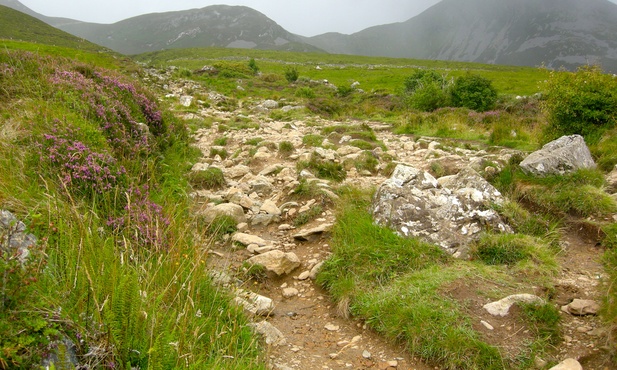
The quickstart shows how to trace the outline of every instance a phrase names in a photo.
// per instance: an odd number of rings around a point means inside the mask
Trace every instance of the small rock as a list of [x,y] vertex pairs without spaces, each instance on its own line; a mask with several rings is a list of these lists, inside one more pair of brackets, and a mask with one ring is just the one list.
[[563,361],[557,365],[549,369],[550,370],[583,370],[583,368],[579,362],[577,360],[569,358]]
[[298,289],[294,288],[284,288],[282,294],[284,298],[291,298],[296,297],[299,293]]
[[528,303],[536,303],[540,304],[545,302],[543,299],[537,296],[529,294],[518,294],[516,295],[512,295],[495,302],[490,303],[483,306],[484,309],[488,311],[491,315],[504,317],[504,316],[508,315],[510,307],[514,304],[519,302]]
[[309,277],[311,280],[315,280],[318,274],[324,263],[323,261],[318,263],[314,266],[313,267],[310,272]]
[[263,296],[257,294],[249,291],[238,289],[236,292],[236,296],[234,300],[237,304],[242,306],[248,311],[255,315],[262,316],[268,316],[274,309],[274,304],[271,298]]
[[192,103],[193,101],[193,97],[191,96],[181,96],[180,99],[180,104],[185,107],[189,107]]
[[294,229],[294,227],[288,224],[280,224],[278,228],[279,231],[288,231]]
[[310,272],[309,271],[305,271],[301,273],[297,278],[299,280],[307,280],[309,278],[310,274]]
[[265,200],[260,209],[261,211],[266,212],[266,213],[271,215],[280,216],[281,212],[278,206],[271,200]]
[[489,323],[483,320],[482,319],[481,323],[485,328],[492,331],[493,329],[494,331],[494,327]]
[[338,358],[339,354],[337,353],[330,353],[329,356],[330,359],[334,359]]
[[258,247],[262,247],[267,245],[266,241],[260,237],[253,235],[237,232],[232,237],[232,241],[235,242],[239,243],[246,246],[249,246],[253,244],[257,245]]
[[597,315],[600,308],[599,304],[592,300],[587,300],[575,299],[567,305],[562,307],[562,311],[563,311],[572,315],[578,316],[593,315]]
[[547,363],[547,361],[539,357],[535,357],[534,362],[534,364],[535,368],[539,369],[543,369],[546,367]]
[[329,323],[325,325],[324,328],[329,331],[337,331],[341,328],[339,326]]
[[293,236],[294,239],[301,241],[309,241],[318,235],[328,232],[332,229],[333,225],[334,224],[323,224],[319,226],[318,227],[306,230],[304,230],[294,235]]
[[281,346],[287,343],[285,338],[281,331],[275,327],[270,323],[266,321],[264,321],[257,323],[249,324],[249,326],[253,327],[256,332],[260,334],[265,337],[266,344],[274,346]]
[[362,354],[362,357],[366,359],[371,359],[372,356],[370,352],[366,350],[364,350]]

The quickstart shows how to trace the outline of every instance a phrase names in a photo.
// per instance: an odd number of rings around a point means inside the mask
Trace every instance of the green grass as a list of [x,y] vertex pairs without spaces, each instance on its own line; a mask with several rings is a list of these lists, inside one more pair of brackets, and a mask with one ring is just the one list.
[[[420,60],[311,53],[281,52],[265,50],[247,50],[212,48],[200,49],[170,50],[139,55],[135,57],[140,61],[159,66],[172,64],[193,70],[198,69],[209,63],[213,64],[221,60],[236,61],[244,67],[251,58],[256,60],[262,73],[283,76],[291,63],[298,71],[300,79],[305,78],[320,81],[326,79],[338,86],[348,86],[351,81],[359,81],[364,91],[378,91],[384,89],[391,93],[403,86],[404,79],[420,68],[430,68],[445,72],[450,78],[464,75],[468,72],[476,73],[493,81],[494,85],[500,93],[512,95],[531,95],[538,91],[538,83],[548,78],[549,71],[536,68],[489,65],[461,62]],[[287,81],[279,78],[278,84],[286,85]],[[321,70],[315,69],[319,65]]]
[[192,171],[188,176],[189,181],[194,187],[198,187],[208,189],[215,189],[222,188],[226,183],[223,172],[221,169],[214,167],[210,167],[203,171]]
[[[449,287],[471,279],[479,283],[478,290],[486,282],[497,283],[490,294],[502,297],[526,284],[547,284],[546,276],[553,276],[557,270],[553,251],[543,240],[524,235],[487,236],[484,245],[511,245],[524,252],[520,255],[497,252],[517,266],[508,273],[500,269],[475,262],[456,260],[448,256],[438,247],[413,239],[403,239],[388,229],[375,225],[368,210],[372,194],[349,188],[342,188],[339,192],[341,196],[331,243],[334,254],[327,261],[316,279],[333,297],[341,314],[350,314],[366,322],[369,327],[393,341],[402,343],[413,356],[418,356],[437,368],[452,369],[500,369],[514,367],[520,359],[504,357],[500,350],[483,339],[482,335],[473,329],[472,322],[476,317],[470,315],[466,308],[466,302],[457,300],[448,294]],[[553,341],[544,340],[555,325],[549,318],[533,316],[527,323],[534,328],[534,341],[527,346],[522,344],[521,354],[534,350],[538,352],[549,351]]]
[[316,154],[314,152],[308,162],[301,161],[297,162],[297,167],[298,171],[302,171],[303,169],[307,169],[312,172],[318,178],[330,180],[337,182],[341,182],[346,178],[347,174],[342,164],[327,160],[322,159]]

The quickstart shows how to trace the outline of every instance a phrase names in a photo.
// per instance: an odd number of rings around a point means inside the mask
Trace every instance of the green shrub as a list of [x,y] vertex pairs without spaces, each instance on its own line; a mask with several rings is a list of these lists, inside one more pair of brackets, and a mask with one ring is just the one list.
[[433,111],[437,109],[448,105],[448,87],[449,83],[445,77],[433,70],[419,70],[405,80],[405,85],[406,99],[409,106],[415,109],[423,111]]
[[292,143],[288,141],[283,141],[279,143],[278,150],[280,155],[284,157],[291,155],[295,149],[293,143]]
[[329,98],[318,97],[310,100],[307,104],[307,108],[312,112],[323,116],[331,118],[341,114],[344,110],[344,106],[341,102],[335,99]]
[[337,96],[342,97],[346,97],[352,94],[353,90],[350,86],[346,86],[342,85],[338,87],[337,88]]
[[600,68],[596,66],[586,66],[573,73],[567,72],[552,72],[545,86],[545,95],[544,108],[548,116],[549,125],[546,132],[548,140],[564,135],[577,134],[585,136],[588,142],[594,142],[598,140],[604,130],[615,126],[617,114],[617,80],[609,75],[603,74]]
[[482,112],[495,108],[497,100],[497,91],[493,86],[490,80],[481,76],[473,74],[469,74],[457,78],[450,90],[450,94],[452,105],[456,107],[463,107]]
[[298,80],[299,76],[299,72],[298,72],[297,68],[293,67],[286,69],[284,74],[286,79],[289,83],[294,83]]
[[248,64],[249,69],[254,73],[252,74],[256,75],[259,73],[260,69],[257,64],[254,58],[251,58],[248,63]]
[[296,90],[295,95],[297,97],[310,99],[315,98],[316,95],[313,89],[309,87],[303,86],[305,87],[301,87]]
[[226,183],[225,180],[224,175],[221,169],[214,167],[210,167],[204,171],[194,171],[189,174],[189,181],[193,186],[197,187],[201,187],[207,189],[214,189],[223,187]]

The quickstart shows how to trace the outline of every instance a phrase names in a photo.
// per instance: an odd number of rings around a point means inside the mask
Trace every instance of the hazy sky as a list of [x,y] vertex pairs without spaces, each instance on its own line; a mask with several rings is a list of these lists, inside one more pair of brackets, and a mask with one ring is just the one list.
[[261,12],[290,32],[305,36],[312,36],[328,32],[353,33],[372,26],[405,21],[439,2],[441,0],[217,0],[98,0],[19,0],[22,4],[39,13],[48,16],[65,17],[88,22],[112,23],[141,14],[198,8],[216,4],[245,5]]

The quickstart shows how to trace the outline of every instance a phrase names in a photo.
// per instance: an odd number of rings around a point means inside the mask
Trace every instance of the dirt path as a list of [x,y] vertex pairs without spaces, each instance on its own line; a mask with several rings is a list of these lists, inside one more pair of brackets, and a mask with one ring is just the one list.
[[[261,237],[280,251],[296,253],[302,265],[290,274],[279,277],[273,274],[264,279],[245,282],[243,288],[271,298],[275,308],[268,317],[256,317],[255,322],[266,320],[281,332],[285,343],[268,346],[268,360],[272,369],[433,369],[421,361],[411,357],[404,347],[395,345],[367,329],[361,322],[341,317],[327,295],[310,279],[299,280],[300,275],[309,271],[314,265],[327,259],[331,252],[327,233],[316,240],[305,242],[294,240],[293,235],[300,230],[335,222],[332,210],[325,207],[321,216],[298,229],[288,226],[294,220],[286,211],[275,221],[267,225],[249,226],[244,232]],[[214,138],[222,136],[215,124],[212,128],[198,132],[198,144],[209,164],[229,168],[245,162],[250,168],[248,179],[275,165],[295,173],[292,181],[276,175],[268,175],[272,180],[272,188],[265,194],[254,192],[250,195],[255,201],[274,200],[278,205],[288,200],[286,196],[297,177],[295,170],[298,158],[314,149],[302,146],[302,138],[306,135],[319,133],[320,126],[339,123],[334,122],[306,125],[302,122],[284,123],[275,122],[255,116],[250,120],[259,121],[260,129],[228,132],[223,133],[230,139],[226,149],[230,152],[242,152],[248,149],[241,144],[252,138],[259,137],[265,142],[279,143],[284,139],[293,142],[297,152],[288,158],[266,150],[258,151],[259,161],[240,155],[236,160],[213,159],[208,156]],[[598,288],[604,274],[600,259],[602,252],[596,245],[596,241],[572,229],[566,234],[563,252],[559,256],[560,272],[550,296],[561,306],[575,299],[593,299],[599,302]],[[560,359],[573,358],[580,360],[585,369],[612,369],[605,345],[606,335],[597,316],[573,316],[562,312],[564,341],[557,349]],[[485,153],[458,148],[445,151],[431,139],[413,142],[407,138],[394,136],[379,124],[375,124],[377,135],[397,157],[399,161],[409,163],[426,170],[431,167],[428,158],[435,159],[448,171],[469,163]],[[210,259],[218,268],[227,267],[230,274],[241,270],[242,263],[254,254],[245,249],[236,250],[220,245]],[[521,325],[504,322],[502,326],[509,331],[485,332],[485,340],[507,351],[510,339],[519,333]],[[374,186],[384,181],[383,177],[354,174],[347,180],[356,186]],[[478,299],[476,331],[487,331],[480,324],[480,318],[487,316],[481,309],[483,303]],[[228,186],[250,192],[243,179],[229,181]],[[467,287],[452,287],[471,292],[478,288],[471,285]],[[231,117],[228,112],[220,117],[222,123]],[[307,202],[299,202],[298,207],[304,206]],[[527,338],[521,333],[521,341]]]

